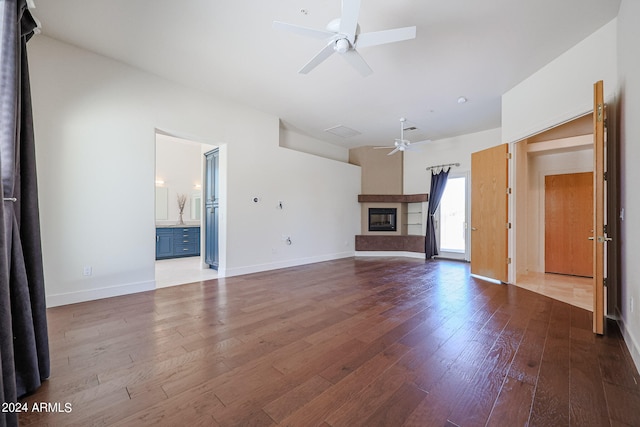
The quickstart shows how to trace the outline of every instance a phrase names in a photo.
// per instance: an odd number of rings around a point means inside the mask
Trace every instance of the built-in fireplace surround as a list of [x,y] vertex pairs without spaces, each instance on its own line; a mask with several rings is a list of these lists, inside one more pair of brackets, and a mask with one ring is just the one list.
[[396,231],[397,223],[397,208],[368,208],[368,230],[373,232],[378,231]]
[[[407,195],[397,194],[359,194],[358,201],[361,205],[361,234],[355,236],[355,247],[358,252],[380,251],[387,252],[404,252],[425,253],[425,237],[422,225],[428,194],[411,194]],[[371,222],[371,212],[382,216],[376,219],[375,214]],[[370,222],[375,223],[372,230]],[[392,224],[395,228],[387,228]],[[382,224],[383,229],[378,228]],[[392,220],[391,215],[395,216]]]

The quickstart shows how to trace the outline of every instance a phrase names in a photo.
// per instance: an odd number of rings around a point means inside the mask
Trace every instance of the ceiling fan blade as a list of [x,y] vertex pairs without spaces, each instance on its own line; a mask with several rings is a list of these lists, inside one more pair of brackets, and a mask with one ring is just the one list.
[[372,46],[402,41],[416,38],[416,26],[412,27],[406,27],[388,30],[386,30],[361,34],[357,37],[356,44],[356,48]]
[[301,35],[319,39],[325,40],[334,36],[334,33],[326,30],[320,30],[286,23],[278,21],[273,21],[273,28],[279,29],[287,31]]
[[359,54],[356,50],[351,49],[346,52],[340,55],[349,63],[364,77],[365,77],[373,73],[373,71],[365,61]]
[[331,42],[317,54],[306,64],[299,70],[299,74],[307,74],[330,56],[335,52],[334,48],[334,44],[335,43]]
[[339,32],[348,36],[350,43],[354,44],[356,32],[361,0],[342,0],[342,8]]
[[401,150],[399,149],[401,148],[397,147],[389,153],[387,155],[389,156],[394,154],[399,151]]
[[378,147],[373,147],[373,149],[388,149],[397,148],[394,146],[376,146]]

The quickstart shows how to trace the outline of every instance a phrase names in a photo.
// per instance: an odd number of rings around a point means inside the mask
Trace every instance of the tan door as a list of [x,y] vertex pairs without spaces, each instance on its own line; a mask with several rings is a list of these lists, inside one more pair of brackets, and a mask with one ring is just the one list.
[[504,144],[472,154],[471,186],[471,273],[505,282],[508,280],[508,193],[508,145]]
[[605,127],[606,111],[603,92],[603,81],[594,84],[594,110],[593,114],[594,130],[594,226],[595,233],[592,237],[594,263],[593,276],[594,296],[593,319],[593,333],[604,334],[604,318],[605,314],[604,301],[604,280],[606,276],[605,267],[606,243],[609,239],[605,227],[605,209],[606,203],[605,182]]
[[545,272],[588,277],[593,277],[593,245],[588,239],[593,233],[593,172],[551,175],[545,176]]

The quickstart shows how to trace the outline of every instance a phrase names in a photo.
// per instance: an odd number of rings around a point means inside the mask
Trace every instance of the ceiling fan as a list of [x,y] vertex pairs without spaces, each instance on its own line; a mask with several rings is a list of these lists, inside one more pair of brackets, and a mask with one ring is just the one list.
[[376,149],[391,149],[393,150],[386,155],[392,155],[399,151],[403,152],[406,151],[415,151],[416,149],[415,147],[416,145],[430,142],[430,140],[420,141],[421,142],[412,143],[408,140],[404,138],[404,134],[406,118],[400,118],[400,123],[401,135],[399,139],[395,139],[394,145],[390,146],[382,147],[373,147]]
[[361,0],[342,0],[342,8],[341,17],[330,21],[325,30],[309,28],[277,21],[273,21],[273,27],[310,37],[326,40],[328,44],[306,64],[298,72],[302,74],[307,74],[335,52],[337,52],[363,76],[371,74],[372,70],[355,48],[373,46],[412,39],[416,37],[416,27],[406,27],[360,34],[360,29],[357,23]]

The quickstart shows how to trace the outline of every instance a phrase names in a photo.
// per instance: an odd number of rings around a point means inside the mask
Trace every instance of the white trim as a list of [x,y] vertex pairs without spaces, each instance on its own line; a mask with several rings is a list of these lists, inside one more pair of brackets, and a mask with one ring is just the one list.
[[95,289],[50,295],[46,296],[46,302],[47,308],[107,298],[155,290],[156,286],[155,280],[148,281]]

